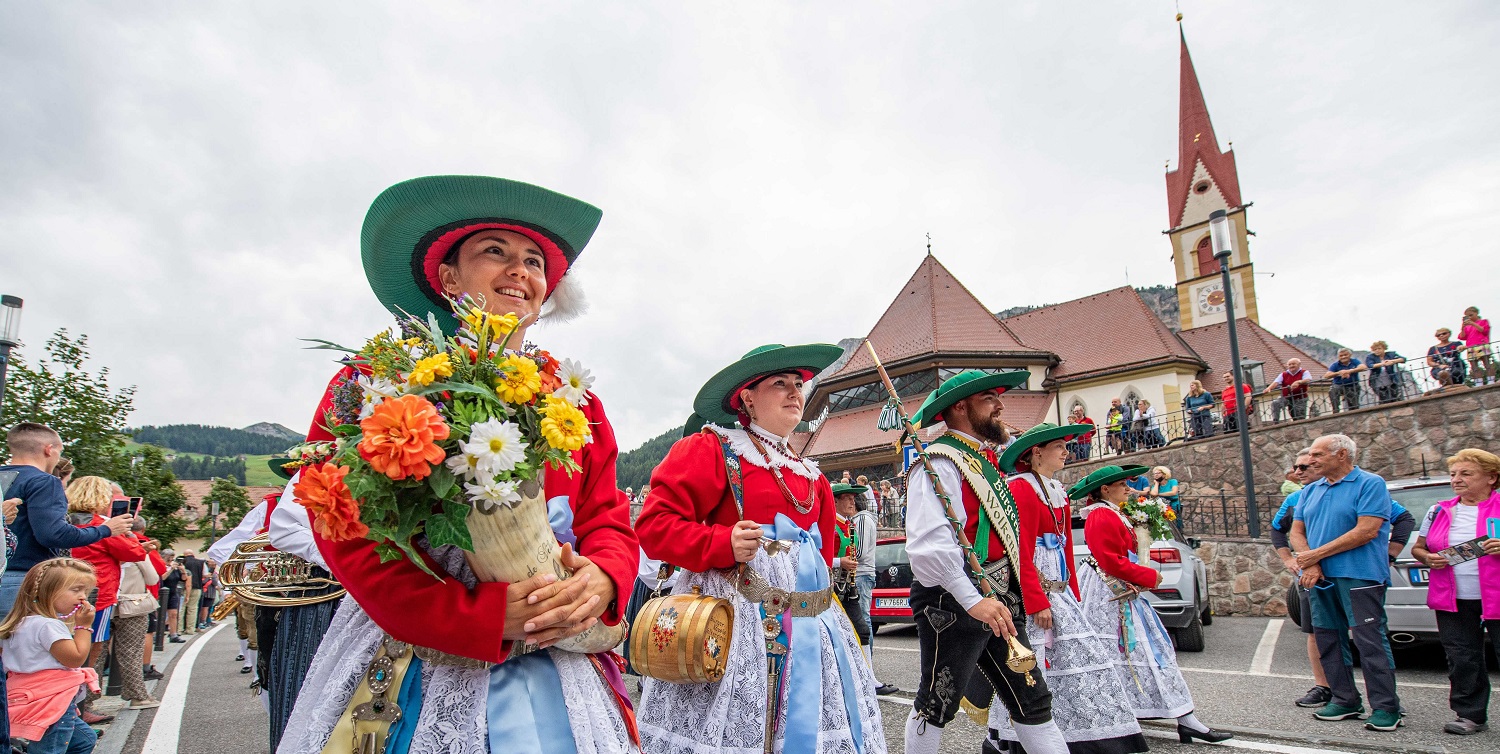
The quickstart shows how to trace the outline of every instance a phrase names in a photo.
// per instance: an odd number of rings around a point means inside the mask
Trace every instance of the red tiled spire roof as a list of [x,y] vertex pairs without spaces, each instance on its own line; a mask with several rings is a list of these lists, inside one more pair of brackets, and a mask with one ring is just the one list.
[[[873,328],[868,337],[884,363],[891,364],[922,355],[942,353],[1025,354],[1045,354],[1042,350],[1027,346],[1011,331],[935,258],[929,253]],[[867,350],[860,347],[840,370],[823,380],[829,381],[875,368]]]
[[1179,154],[1176,170],[1166,173],[1171,228],[1180,227],[1197,163],[1201,161],[1231,209],[1242,206],[1241,196],[1233,150],[1220,151],[1200,84],[1182,31],[1180,26],[1180,65]]

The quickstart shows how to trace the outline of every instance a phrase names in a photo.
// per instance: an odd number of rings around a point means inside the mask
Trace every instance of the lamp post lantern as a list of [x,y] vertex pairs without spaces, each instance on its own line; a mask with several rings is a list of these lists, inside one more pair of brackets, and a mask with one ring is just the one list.
[[0,400],[3,400],[6,374],[11,349],[18,344],[21,313],[23,302],[21,298],[9,295],[2,295],[0,299]]
[[1248,432],[1246,408],[1243,390],[1244,379],[1241,355],[1238,341],[1234,297],[1231,280],[1230,263],[1232,244],[1227,214],[1224,210],[1216,210],[1210,214],[1210,232],[1215,258],[1220,268],[1231,356],[1234,395],[1236,400],[1236,423],[1240,440],[1246,499],[1248,534],[1253,538],[1259,537],[1260,530],[1253,477],[1253,467]]

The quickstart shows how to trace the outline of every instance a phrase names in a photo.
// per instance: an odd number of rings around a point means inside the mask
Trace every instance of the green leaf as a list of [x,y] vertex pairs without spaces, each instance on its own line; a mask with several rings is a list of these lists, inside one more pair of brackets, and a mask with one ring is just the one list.
[[426,531],[429,543],[434,547],[450,545],[456,546],[468,551],[473,551],[473,542],[466,523],[469,507],[463,504],[445,501],[442,512],[429,518],[426,523]]
[[448,392],[454,395],[473,395],[480,396],[497,403],[502,403],[494,391],[471,384],[445,382],[441,383],[434,383],[414,393],[425,397],[435,393]]
[[456,486],[456,478],[446,466],[440,465],[434,467],[428,480],[428,484],[432,492],[437,498],[445,500],[451,496]]
[[390,542],[384,542],[376,546],[376,552],[380,559],[380,563],[384,563],[399,559],[403,556],[402,550]]
[[328,428],[330,432],[336,436],[341,438],[354,436],[359,434],[363,431],[358,424],[350,423],[335,425]]

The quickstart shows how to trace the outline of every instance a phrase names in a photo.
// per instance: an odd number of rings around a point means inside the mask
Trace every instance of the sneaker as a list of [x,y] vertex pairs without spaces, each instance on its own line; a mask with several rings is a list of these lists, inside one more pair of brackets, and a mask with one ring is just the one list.
[[253,666],[246,665],[241,668],[239,672],[242,674],[248,674],[254,671]]
[[1459,718],[1454,721],[1445,724],[1443,729],[1445,733],[1456,735],[1473,735],[1487,730],[1488,726],[1484,723],[1479,723],[1463,718]]
[[242,654],[240,654],[235,657],[235,661],[239,661],[242,662],[245,660],[245,656]]
[[1357,719],[1364,715],[1365,710],[1362,706],[1356,707],[1345,707],[1331,701],[1312,715],[1317,719],[1325,721],[1337,721],[1351,719]]
[[102,714],[89,710],[79,710],[79,718],[87,725],[97,725],[107,723],[114,720],[115,716]]
[[127,709],[136,710],[155,708],[161,706],[161,701],[149,697],[145,699],[131,701],[127,706]]
[[1314,686],[1303,696],[1295,702],[1296,706],[1306,708],[1321,708],[1328,704],[1332,701],[1331,691],[1329,687],[1321,686]]
[[153,666],[143,671],[143,680],[161,680],[165,676]]
[[186,640],[179,635],[174,635],[169,638],[169,643],[186,643]]
[[1393,731],[1405,724],[1398,712],[1382,710],[1375,710],[1369,716],[1364,726],[1366,730],[1381,731]]

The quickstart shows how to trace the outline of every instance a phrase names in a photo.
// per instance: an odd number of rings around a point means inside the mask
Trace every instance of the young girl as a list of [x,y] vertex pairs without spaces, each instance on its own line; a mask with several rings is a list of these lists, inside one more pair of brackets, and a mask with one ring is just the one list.
[[11,612],[0,624],[0,648],[3,652],[8,676],[9,719],[13,736],[29,740],[28,754],[87,754],[93,750],[97,735],[77,715],[75,704],[84,694],[83,685],[98,691],[98,677],[92,668],[84,668],[92,643],[91,629],[95,611],[86,598],[95,583],[95,574],[89,563],[71,558],[55,558],[41,562],[27,572]]

